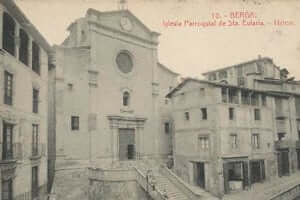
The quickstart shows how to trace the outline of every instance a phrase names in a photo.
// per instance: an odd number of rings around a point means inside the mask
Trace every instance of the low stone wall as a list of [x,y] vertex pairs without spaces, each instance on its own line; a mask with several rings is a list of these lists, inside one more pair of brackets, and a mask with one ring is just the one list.
[[143,189],[135,182],[137,181],[122,181],[118,182],[114,181],[102,181],[92,180],[90,181],[89,192],[89,200],[107,200],[105,199],[114,200],[150,200],[150,199]]

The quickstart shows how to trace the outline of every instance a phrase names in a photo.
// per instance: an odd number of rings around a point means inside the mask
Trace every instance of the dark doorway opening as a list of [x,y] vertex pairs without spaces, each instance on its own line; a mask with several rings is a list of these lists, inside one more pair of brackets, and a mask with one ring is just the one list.
[[196,185],[204,189],[205,189],[205,163],[203,162],[198,162],[194,163],[194,181]]
[[39,186],[38,179],[38,167],[36,166],[34,167],[32,167],[32,185],[31,183],[32,189],[32,199],[38,198],[39,194],[39,188],[38,184]]
[[12,179],[10,179],[2,181],[2,196],[1,194],[2,200],[13,200],[13,188]]
[[261,182],[265,180],[265,169],[264,160],[254,160],[250,161],[250,169],[251,179],[251,183],[256,183]]
[[229,193],[230,191],[241,190],[245,189],[249,185],[248,166],[248,161],[230,161],[232,162],[227,162],[223,164],[224,185],[224,193]]
[[282,149],[284,150],[279,150],[278,153],[278,173],[279,177],[289,175],[289,150],[287,149]]
[[135,130],[133,129],[119,129],[119,159],[122,160],[134,160],[135,158]]

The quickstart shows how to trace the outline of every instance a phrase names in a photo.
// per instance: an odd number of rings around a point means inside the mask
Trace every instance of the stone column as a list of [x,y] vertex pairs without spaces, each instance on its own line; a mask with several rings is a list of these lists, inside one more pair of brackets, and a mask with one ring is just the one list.
[[16,24],[15,29],[15,55],[16,59],[19,59],[19,54],[20,40],[20,36],[19,34],[20,30],[20,26],[17,22]]
[[29,35],[28,46],[28,66],[32,68],[32,39]]
[[[3,27],[2,29],[3,25],[3,17],[4,9],[2,3],[0,6],[0,25],[1,29],[0,34],[0,48],[3,49],[2,43],[3,45],[2,41],[3,37]],[[1,195],[0,198],[1,200]]]

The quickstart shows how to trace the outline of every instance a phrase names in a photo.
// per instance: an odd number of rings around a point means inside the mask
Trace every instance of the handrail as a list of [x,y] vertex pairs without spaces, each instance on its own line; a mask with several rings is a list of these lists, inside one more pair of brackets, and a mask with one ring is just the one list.
[[160,170],[162,173],[163,174],[167,175],[167,176],[171,182],[172,182],[186,195],[192,200],[198,200],[201,196],[194,191],[179,177],[171,171],[164,166],[161,166]]
[[[136,167],[132,167],[136,170],[137,176],[137,181],[149,194],[153,199],[158,200],[166,200],[166,198],[164,196],[163,192],[157,187],[155,187],[154,191],[152,187],[147,188],[147,184],[148,184],[146,179],[146,175],[145,175]],[[143,181],[144,183],[140,182],[138,177],[142,177],[144,181]],[[155,191],[157,195],[152,194],[155,193]]]
[[[286,190],[282,191],[277,194],[276,194],[269,198],[269,200],[275,200],[279,199],[278,200],[282,199],[281,197],[285,195],[287,192],[289,196],[290,194],[294,195],[297,193],[293,192],[290,192],[294,190],[299,191],[300,189],[300,183],[295,183],[297,184],[294,184]],[[297,196],[292,197],[294,198],[286,198],[289,199],[295,199],[295,198],[300,196],[300,192],[299,194],[297,194]]]

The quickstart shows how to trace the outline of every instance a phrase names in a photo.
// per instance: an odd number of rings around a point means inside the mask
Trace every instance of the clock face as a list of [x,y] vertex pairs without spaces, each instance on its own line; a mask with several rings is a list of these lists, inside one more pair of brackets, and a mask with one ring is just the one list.
[[127,17],[122,17],[120,21],[121,26],[124,30],[129,31],[131,31],[133,27],[131,20]]

